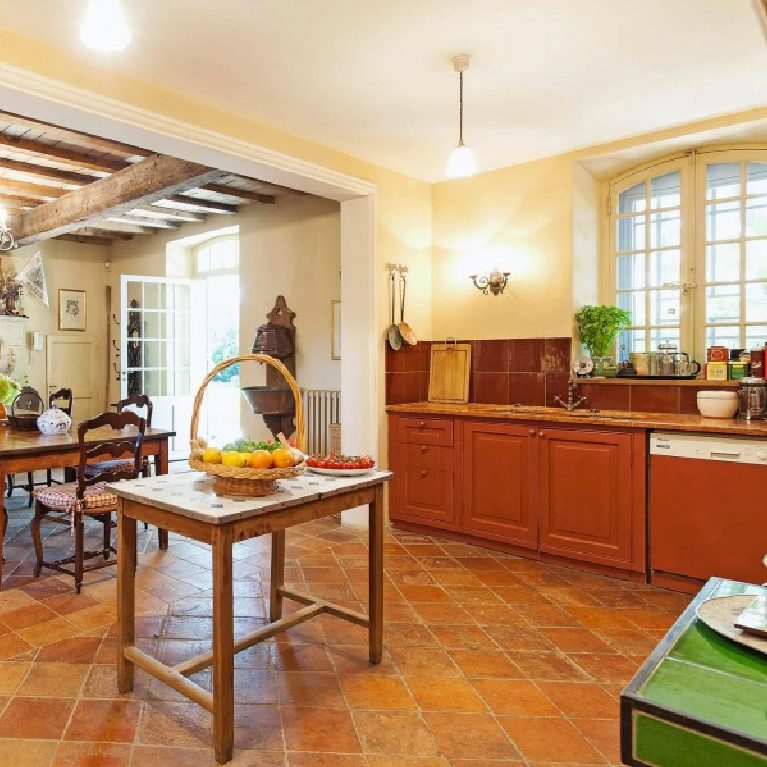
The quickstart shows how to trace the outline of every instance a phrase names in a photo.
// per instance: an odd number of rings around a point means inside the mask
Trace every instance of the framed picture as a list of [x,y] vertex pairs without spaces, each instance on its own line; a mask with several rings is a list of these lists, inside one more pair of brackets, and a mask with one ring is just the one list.
[[86,291],[82,290],[59,289],[58,293],[59,301],[58,327],[60,331],[72,330],[73,331],[86,331]]
[[341,360],[341,302],[338,300],[331,300],[331,359],[336,360]]

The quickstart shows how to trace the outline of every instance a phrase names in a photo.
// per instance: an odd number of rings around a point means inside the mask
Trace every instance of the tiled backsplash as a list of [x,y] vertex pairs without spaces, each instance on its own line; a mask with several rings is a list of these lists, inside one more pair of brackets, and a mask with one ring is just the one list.
[[[464,340],[458,342],[472,344],[472,363],[469,398],[470,402],[494,404],[554,405],[554,395],[566,395],[569,373],[571,338],[529,339]],[[396,353],[386,346],[386,404],[397,404],[426,400],[428,396],[428,382],[431,342],[420,342],[414,347],[404,346]]]
[[[469,402],[492,404],[555,405],[554,396],[566,397],[570,368],[571,338],[537,338],[458,341],[472,344],[472,362]],[[579,394],[588,398],[586,407],[639,412],[682,413],[697,413],[697,391],[713,388],[703,380],[698,386],[599,383],[587,380],[579,383]],[[431,342],[420,342],[415,347],[403,345],[397,353],[386,347],[386,404],[400,404],[427,400]]]

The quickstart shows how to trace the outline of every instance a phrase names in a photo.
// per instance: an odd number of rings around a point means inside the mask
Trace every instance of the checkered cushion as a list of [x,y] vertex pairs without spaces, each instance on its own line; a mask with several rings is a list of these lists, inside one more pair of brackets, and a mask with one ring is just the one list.
[[134,463],[134,459],[119,459],[115,460],[104,461],[86,465],[85,472],[85,477],[92,477],[109,470],[128,471],[133,471]]
[[60,511],[72,513],[76,511],[85,511],[105,507],[114,507],[117,503],[117,496],[105,490],[105,483],[97,483],[86,488],[83,501],[79,501],[76,496],[77,490],[77,483],[69,483],[51,487],[43,487],[34,491],[35,499],[49,508]]

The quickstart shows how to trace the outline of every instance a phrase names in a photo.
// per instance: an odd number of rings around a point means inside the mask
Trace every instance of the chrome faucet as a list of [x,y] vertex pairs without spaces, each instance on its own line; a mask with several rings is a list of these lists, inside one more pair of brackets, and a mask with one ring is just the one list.
[[568,382],[568,393],[567,402],[563,401],[557,394],[554,398],[556,402],[569,412],[574,411],[579,405],[586,404],[586,397],[579,397],[576,401],[575,397],[577,392],[577,382],[571,377]]

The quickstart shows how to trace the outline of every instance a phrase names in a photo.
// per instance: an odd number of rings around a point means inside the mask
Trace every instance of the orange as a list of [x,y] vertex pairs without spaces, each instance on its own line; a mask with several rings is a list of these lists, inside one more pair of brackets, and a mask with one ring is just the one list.
[[292,455],[289,450],[283,449],[279,449],[270,454],[275,468],[288,468],[294,466],[294,460]]
[[273,462],[271,453],[266,450],[257,450],[250,454],[250,467],[254,469],[268,469],[272,468]]

